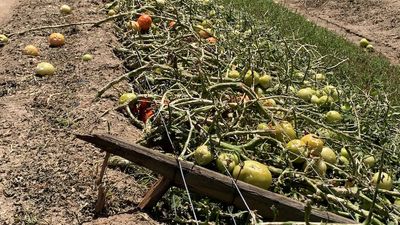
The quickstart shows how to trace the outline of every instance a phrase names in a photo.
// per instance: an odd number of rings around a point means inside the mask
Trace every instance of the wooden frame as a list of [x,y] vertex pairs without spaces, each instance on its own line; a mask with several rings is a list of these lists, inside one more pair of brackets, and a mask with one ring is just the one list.
[[[182,177],[179,171],[179,164],[181,165],[186,183],[190,191],[202,194],[225,203],[234,205],[239,208],[245,209],[245,205],[238,193],[231,178],[220,173],[198,166],[186,161],[178,161],[178,159],[164,154],[160,152],[105,134],[94,134],[92,135],[75,135],[80,139],[90,143],[109,153],[122,157],[138,165],[149,169],[163,176],[163,178],[155,187],[162,186],[162,190],[155,194],[151,191],[146,195],[147,201],[153,204],[163,195],[170,185],[179,187],[183,187],[183,182]],[[257,213],[265,218],[270,219],[275,215],[275,219],[279,221],[304,221],[305,208],[304,204],[289,198],[254,186],[240,181],[236,181],[237,186],[242,194],[251,210],[257,210]],[[315,222],[332,222],[337,223],[356,224],[353,220],[348,219],[330,212],[323,211],[316,209],[312,209],[309,216],[309,220]],[[140,208],[144,208],[148,203],[143,203]],[[272,205],[276,211],[271,210]],[[158,188],[153,188],[153,190],[158,190]]]

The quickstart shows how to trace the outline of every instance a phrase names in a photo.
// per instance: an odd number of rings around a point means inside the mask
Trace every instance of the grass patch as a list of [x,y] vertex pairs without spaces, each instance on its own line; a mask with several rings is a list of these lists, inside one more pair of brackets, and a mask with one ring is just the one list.
[[258,19],[266,21],[269,24],[276,27],[283,36],[295,36],[301,38],[301,42],[317,46],[319,52],[323,55],[329,55],[333,57],[327,57],[323,60],[329,65],[335,65],[338,61],[338,57],[343,59],[348,58],[347,62],[340,65],[334,71],[337,75],[347,79],[356,86],[364,90],[383,91],[387,92],[392,103],[396,104],[400,103],[400,101],[397,97],[400,92],[396,85],[400,82],[400,67],[391,64],[388,59],[381,55],[374,53],[374,54],[366,52],[362,49],[338,35],[307,20],[302,16],[292,12],[286,8],[269,0],[221,0],[221,2],[227,5],[231,4],[246,11],[250,12]]

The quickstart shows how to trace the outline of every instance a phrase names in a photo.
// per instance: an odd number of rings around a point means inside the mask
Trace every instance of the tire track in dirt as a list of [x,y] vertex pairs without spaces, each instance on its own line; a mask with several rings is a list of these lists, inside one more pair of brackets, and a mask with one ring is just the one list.
[[381,0],[377,1],[367,0],[347,0],[343,1],[325,0],[321,1],[307,0],[277,0],[282,4],[292,10],[299,13],[315,23],[332,31],[337,33],[357,45],[361,37],[369,39],[377,52],[381,53],[389,59],[393,64],[400,64],[400,0]]
[[[102,114],[115,106],[120,91],[129,90],[127,85],[116,86],[116,90],[107,92],[107,97],[97,101],[92,101],[98,89],[124,71],[120,61],[115,57],[110,46],[118,46],[118,42],[112,32],[112,24],[104,24],[102,28],[79,27],[73,26],[62,29],[42,30],[11,37],[10,42],[0,50],[0,224],[79,224],[93,219],[93,211],[97,195],[94,183],[97,168],[103,155],[91,146],[79,141],[74,138],[73,132],[109,132],[121,136],[131,139],[138,138],[139,132],[130,125],[126,119],[117,112],[111,111],[103,117]],[[27,0],[14,9],[0,31],[8,33],[24,30],[28,28],[59,24],[101,20],[105,16],[101,9],[103,2],[96,0]],[[108,170],[106,180],[110,198],[102,216],[108,216],[126,212],[134,209],[147,187],[138,184],[132,177],[116,170]],[[57,69],[56,75],[49,77],[41,78],[34,76],[34,69],[40,61],[51,62]],[[52,32],[60,32],[66,36],[66,45],[61,48],[48,48],[47,37]],[[41,56],[33,58],[22,54],[22,48],[28,44],[32,44],[40,48]],[[66,3],[74,7],[74,14],[60,17],[59,6]],[[137,216],[139,224],[157,224],[149,217]],[[81,61],[81,56],[88,52],[94,55],[94,60],[87,62]]]

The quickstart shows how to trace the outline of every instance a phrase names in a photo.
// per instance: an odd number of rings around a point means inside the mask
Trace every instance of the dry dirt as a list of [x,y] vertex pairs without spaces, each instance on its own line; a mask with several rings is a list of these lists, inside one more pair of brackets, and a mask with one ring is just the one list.
[[[116,218],[95,220],[93,211],[97,193],[94,183],[96,172],[104,154],[99,152],[93,147],[75,139],[73,132],[109,132],[113,134],[124,135],[128,138],[137,138],[139,133],[121,116],[113,111],[102,117],[100,116],[107,110],[115,107],[117,97],[123,89],[130,90],[125,86],[121,86],[99,101],[93,101],[97,90],[108,81],[125,71],[121,62],[114,56],[111,46],[117,46],[118,42],[112,32],[112,24],[104,24],[99,29],[88,26],[72,26],[61,29],[47,29],[31,32],[18,36],[11,36],[9,44],[0,49],[0,224],[81,224],[86,221],[90,224],[157,224],[147,214],[135,211],[135,207],[148,187],[139,184],[131,177],[116,170],[108,170],[105,178],[108,188],[108,205],[101,215],[107,216],[125,213],[131,211],[132,215],[123,215]],[[1,0],[0,33],[11,33],[35,27],[86,21],[96,21],[106,18],[105,13],[101,9],[104,2],[97,0],[29,0],[19,1]],[[55,76],[41,78],[34,75],[34,69],[40,61],[48,61],[57,67]],[[60,32],[66,36],[66,45],[60,48],[48,48],[47,37],[52,32]],[[40,48],[42,54],[38,57],[30,57],[22,54],[22,50],[29,43]],[[60,16],[59,6],[63,4],[68,4],[75,9],[72,15]],[[94,60],[87,62],[81,61],[81,56],[87,52],[94,55]]]
[[312,21],[337,33],[343,36],[354,43],[358,43],[359,39],[364,37],[371,41],[377,51],[389,58],[392,63],[400,64],[400,0],[276,0],[291,9],[303,15]]

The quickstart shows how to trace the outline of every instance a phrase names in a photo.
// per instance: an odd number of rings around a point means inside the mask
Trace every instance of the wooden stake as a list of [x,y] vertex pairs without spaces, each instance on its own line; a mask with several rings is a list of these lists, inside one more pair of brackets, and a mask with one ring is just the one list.
[[151,208],[157,203],[170,187],[172,181],[169,179],[165,177],[160,177],[153,185],[143,198],[138,207],[143,210],[143,209],[147,209]]

